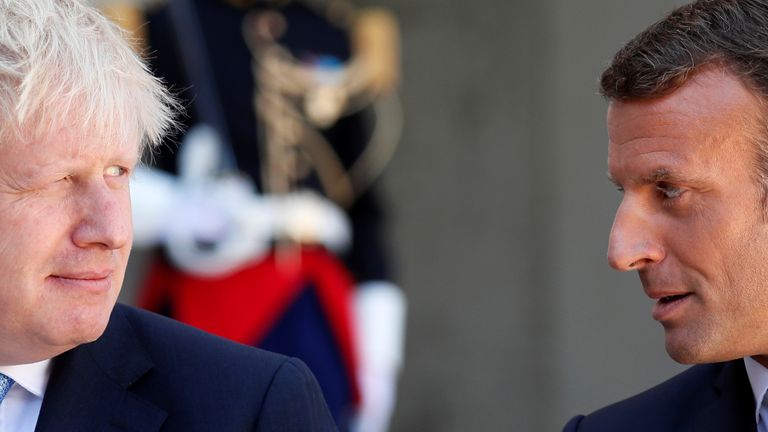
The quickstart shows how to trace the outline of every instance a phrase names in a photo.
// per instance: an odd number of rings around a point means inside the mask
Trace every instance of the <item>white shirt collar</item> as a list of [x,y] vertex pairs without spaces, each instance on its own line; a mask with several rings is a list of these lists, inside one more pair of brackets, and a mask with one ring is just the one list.
[[752,389],[756,407],[755,414],[756,423],[759,419],[760,410],[764,395],[768,389],[768,369],[763,366],[751,357],[744,357],[744,362],[746,370]]
[[13,379],[19,385],[37,397],[42,398],[45,392],[50,374],[50,368],[51,360],[47,359],[39,362],[20,365],[0,366],[0,372]]

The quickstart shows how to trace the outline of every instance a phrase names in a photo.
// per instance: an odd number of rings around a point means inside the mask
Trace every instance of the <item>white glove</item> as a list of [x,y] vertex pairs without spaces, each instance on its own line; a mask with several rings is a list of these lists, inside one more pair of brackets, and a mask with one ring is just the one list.
[[282,195],[259,196],[250,182],[240,176],[220,176],[222,153],[221,144],[214,130],[204,125],[199,125],[188,131],[178,156],[179,177],[144,167],[137,168],[132,187],[135,244],[141,247],[164,243],[170,259],[178,268],[198,276],[219,276],[233,271],[267,254],[273,240],[286,239],[302,244],[320,244],[337,253],[344,251],[352,241],[350,223],[344,211],[329,200],[311,191],[305,191]]
[[351,240],[351,228],[349,220],[345,212],[331,201],[310,190],[305,190],[280,196],[270,196],[279,215],[276,219],[276,236],[289,239],[294,242],[304,244],[321,244],[328,249],[337,253],[343,252],[349,247]]
[[[197,217],[209,219],[200,213],[200,209],[178,209],[179,206],[190,207],[187,189],[193,189],[215,177],[215,170],[219,163],[221,151],[219,141],[214,130],[206,125],[199,125],[189,130],[178,156],[180,175],[176,176],[159,170],[140,165],[136,169],[130,183],[134,237],[134,245],[138,247],[151,247],[164,242],[169,228],[178,222],[185,224],[183,217],[192,218]],[[176,221],[177,217],[181,217],[182,221]]]
[[141,247],[151,247],[159,244],[163,241],[171,213],[176,200],[178,186],[176,177],[170,174],[143,166],[138,166],[135,170],[130,183],[134,240],[134,246]]
[[402,290],[392,283],[380,281],[362,283],[356,290],[354,309],[356,321],[356,331],[360,365],[358,373],[362,400],[361,408],[353,420],[352,425],[352,432],[387,432],[396,399],[397,378],[403,362],[406,300]]
[[210,277],[222,275],[235,271],[250,262],[261,258],[267,254],[271,245],[274,217],[269,205],[253,192],[249,184],[243,178],[229,177],[210,181],[204,184],[198,184],[183,190],[170,216],[165,237],[166,249],[171,260],[177,267],[191,274]]
[[131,186],[134,222],[134,235],[137,246],[148,246],[164,243],[170,259],[174,265],[188,273],[200,276],[219,276],[236,270],[250,261],[258,260],[268,252],[274,230],[275,211],[272,205],[256,194],[250,182],[239,176],[219,176],[222,154],[221,144],[214,130],[204,125],[198,125],[188,132],[179,154],[179,177],[143,167],[137,169]]

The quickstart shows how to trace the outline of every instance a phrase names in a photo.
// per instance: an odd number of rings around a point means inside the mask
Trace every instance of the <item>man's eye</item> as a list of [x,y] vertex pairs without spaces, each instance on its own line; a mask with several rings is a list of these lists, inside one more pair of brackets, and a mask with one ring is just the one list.
[[127,169],[123,167],[115,165],[111,166],[110,166],[105,169],[105,175],[111,177],[117,177],[125,175],[127,173]]
[[684,192],[683,189],[675,187],[671,185],[664,183],[659,183],[656,187],[657,190],[661,192],[666,199],[673,199],[677,198]]

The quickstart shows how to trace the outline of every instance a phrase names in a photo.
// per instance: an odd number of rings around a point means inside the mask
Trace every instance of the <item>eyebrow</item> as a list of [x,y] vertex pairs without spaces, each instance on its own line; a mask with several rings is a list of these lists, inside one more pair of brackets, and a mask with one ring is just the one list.
[[[704,182],[700,179],[683,176],[672,172],[667,168],[663,167],[655,169],[651,174],[640,177],[639,184],[651,184],[661,182],[682,183],[696,185]],[[621,186],[611,175],[610,173],[607,173],[608,180],[617,186]]]
[[669,169],[665,168],[658,168],[649,175],[641,177],[641,184],[649,184],[658,182],[669,181],[679,181],[684,179],[671,173]]

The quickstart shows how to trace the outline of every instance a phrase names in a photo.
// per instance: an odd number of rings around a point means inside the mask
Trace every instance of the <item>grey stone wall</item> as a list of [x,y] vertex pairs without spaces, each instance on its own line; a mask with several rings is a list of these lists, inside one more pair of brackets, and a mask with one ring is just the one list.
[[407,365],[401,381],[399,406],[393,427],[395,431],[531,431],[558,430],[571,415],[586,412],[639,391],[682,369],[664,354],[662,329],[650,319],[650,306],[635,275],[614,273],[605,262],[605,245],[619,195],[606,179],[605,103],[597,94],[598,75],[621,44],[676,5],[671,1],[556,0],[535,2],[482,0],[472,1],[388,1],[399,17],[404,37],[404,98],[408,127],[401,147],[384,180],[393,210],[393,243],[401,266],[401,280],[410,297]]

